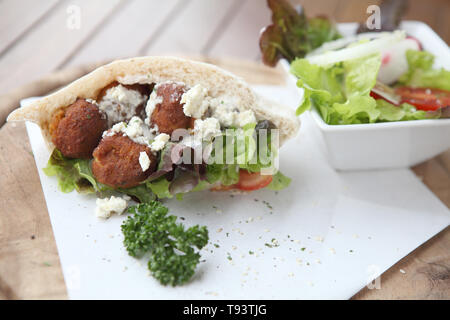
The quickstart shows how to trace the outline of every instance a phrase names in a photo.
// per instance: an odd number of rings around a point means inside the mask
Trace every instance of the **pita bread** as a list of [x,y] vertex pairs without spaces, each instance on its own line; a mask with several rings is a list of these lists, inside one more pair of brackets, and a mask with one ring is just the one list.
[[54,113],[60,109],[69,106],[78,98],[91,99],[95,100],[103,88],[115,81],[124,84],[138,84],[160,83],[170,81],[185,83],[188,88],[199,84],[208,89],[208,95],[214,98],[233,100],[243,110],[252,109],[258,120],[271,120],[280,131],[280,145],[288,139],[296,135],[299,128],[300,123],[293,110],[258,96],[252,90],[243,80],[224,70],[210,64],[172,57],[161,57],[153,56],[119,60],[103,66],[84,76],[58,91],[40,99],[25,107],[17,109],[8,116],[7,121],[30,121],[36,123],[40,126],[45,137],[50,146],[52,146],[48,127]]

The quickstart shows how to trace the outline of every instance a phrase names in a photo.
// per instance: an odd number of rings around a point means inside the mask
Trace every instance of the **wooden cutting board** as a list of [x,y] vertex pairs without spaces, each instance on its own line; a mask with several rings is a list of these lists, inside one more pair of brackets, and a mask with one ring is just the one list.
[[[57,250],[37,170],[24,124],[4,123],[7,114],[19,105],[20,100],[27,97],[43,95],[70,82],[93,69],[97,64],[55,72],[38,81],[29,84],[0,97],[0,135],[0,299],[66,299],[67,294]],[[364,289],[353,297],[356,299],[450,299],[450,227],[445,230],[404,258],[381,276],[381,289],[377,290]],[[432,159],[413,168],[413,170],[423,181],[446,205],[450,208],[450,150]],[[234,60],[214,60],[203,58],[198,59],[216,64],[242,77],[250,83],[280,85],[285,84],[282,70],[268,68],[255,62]]]

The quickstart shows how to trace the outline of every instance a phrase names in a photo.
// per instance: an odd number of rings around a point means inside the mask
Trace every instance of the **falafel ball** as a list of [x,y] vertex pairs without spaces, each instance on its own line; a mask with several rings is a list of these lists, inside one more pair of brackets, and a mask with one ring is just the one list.
[[92,153],[102,137],[102,133],[107,129],[107,122],[106,115],[101,112],[97,106],[83,99],[77,99],[75,102],[64,110],[61,110],[54,115],[49,126],[50,133],[52,137],[52,141],[56,148],[59,149],[64,156],[70,158],[92,158]]
[[191,128],[193,125],[193,118],[186,116],[183,110],[183,104],[180,103],[182,95],[185,91],[185,86],[175,83],[164,83],[156,87],[156,92],[157,96],[162,97],[162,102],[156,105],[151,117],[151,123],[158,125],[159,132],[171,135],[174,130],[183,128],[184,129]]
[[[128,188],[136,186],[150,175],[156,169],[157,161],[156,157],[147,146],[132,141],[129,137],[120,134],[116,134],[111,136],[105,136],[97,147],[93,153],[94,159],[92,163],[92,173],[99,182],[114,188]],[[139,161],[140,153],[145,151],[150,161],[150,165],[148,169],[143,171]]]

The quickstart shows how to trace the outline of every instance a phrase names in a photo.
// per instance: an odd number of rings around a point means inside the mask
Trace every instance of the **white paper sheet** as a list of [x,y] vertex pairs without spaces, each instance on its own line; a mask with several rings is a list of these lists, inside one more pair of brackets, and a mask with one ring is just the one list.
[[[450,212],[422,183],[409,169],[365,172],[336,173],[326,162],[310,133],[312,124],[305,114],[299,136],[286,144],[281,151],[280,167],[283,173],[292,178],[293,182],[289,188],[277,193],[267,190],[260,190],[247,195],[234,195],[207,191],[186,195],[183,201],[171,200],[165,202],[173,214],[184,217],[186,225],[199,224],[208,226],[211,242],[201,253],[206,261],[200,264],[190,284],[175,288],[162,286],[148,274],[145,261],[139,261],[128,256],[123,246],[120,225],[125,216],[114,216],[105,222],[94,217],[95,197],[58,192],[56,179],[47,177],[40,169],[45,167],[49,154],[38,128],[30,123],[27,127],[40,176],[70,298],[75,299],[105,298],[144,299],[348,299],[407,254],[447,226],[450,221]],[[293,106],[298,105],[298,97],[293,92],[281,87],[258,86],[257,91]],[[280,246],[270,248],[265,246],[275,238]]]

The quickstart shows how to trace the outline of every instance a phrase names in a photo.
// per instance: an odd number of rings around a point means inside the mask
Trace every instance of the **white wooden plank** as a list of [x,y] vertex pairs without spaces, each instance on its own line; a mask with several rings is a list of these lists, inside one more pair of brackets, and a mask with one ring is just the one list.
[[168,15],[178,7],[180,0],[151,1],[145,0],[135,0],[133,1],[128,1],[126,6],[110,19],[107,22],[99,32],[93,37],[69,60],[62,67],[69,65],[77,65],[90,62],[116,58],[127,57],[138,55],[139,51],[147,40],[153,36]]
[[1,15],[0,24],[0,54],[25,32],[51,9],[57,4],[57,0],[42,0],[38,1],[22,0],[4,0],[0,2],[0,11]]
[[238,58],[254,60],[258,56],[259,48],[259,35],[261,28],[269,24],[271,20],[271,14],[266,4],[266,1],[256,0],[246,0],[243,6],[229,22],[223,26],[224,30],[222,34],[210,49],[205,53],[212,57],[220,57],[229,56]]
[[[35,79],[49,72],[57,67],[81,43],[86,40],[93,31],[103,23],[103,19],[109,15],[121,0],[98,0],[94,1],[72,0],[68,0],[61,4],[51,15],[47,20],[39,24],[33,31],[28,34],[17,44],[0,57],[0,94],[5,92],[15,87]],[[71,6],[78,6],[81,11],[80,19],[81,24],[79,29],[68,28],[68,19],[73,16],[67,11]]]
[[222,26],[224,17],[239,4],[242,0],[230,0],[226,1],[220,0],[191,0],[175,19],[163,31],[149,46],[144,53],[153,55],[168,54],[200,55],[212,36],[214,36],[216,29]]

